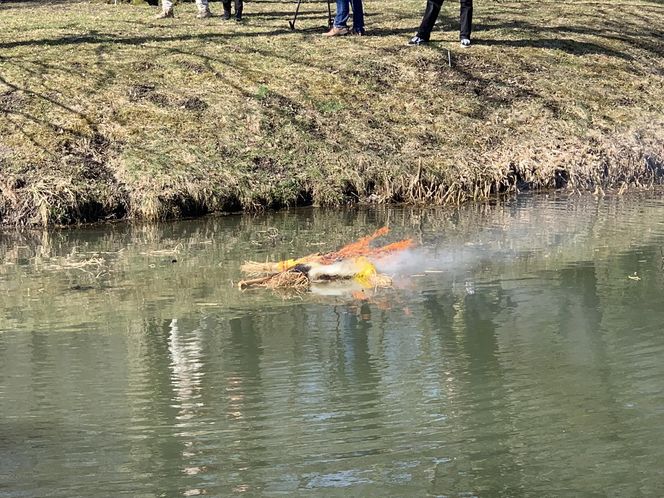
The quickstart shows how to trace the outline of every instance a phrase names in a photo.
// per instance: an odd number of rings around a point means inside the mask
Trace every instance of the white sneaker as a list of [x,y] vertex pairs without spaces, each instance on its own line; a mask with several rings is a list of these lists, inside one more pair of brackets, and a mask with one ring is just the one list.
[[429,40],[427,40],[423,39],[416,35],[415,35],[408,41],[408,45],[415,46],[424,45],[429,43]]
[[470,39],[466,38],[461,38],[460,43],[462,47],[466,48],[470,47],[471,43]]

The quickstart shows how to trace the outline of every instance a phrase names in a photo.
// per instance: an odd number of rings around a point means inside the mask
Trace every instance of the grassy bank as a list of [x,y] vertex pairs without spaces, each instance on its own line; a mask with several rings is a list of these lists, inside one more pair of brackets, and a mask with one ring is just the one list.
[[[477,2],[473,48],[458,48],[458,5],[446,4],[431,47],[407,47],[405,43],[419,22],[424,0],[366,0],[368,37],[320,38],[327,17],[324,3],[304,3],[297,31],[291,32],[287,25],[294,3],[258,0],[246,5],[246,23],[223,22],[219,17],[198,21],[192,3],[178,6],[175,20],[151,20],[156,10],[143,5],[0,3],[0,224],[53,224],[123,217],[154,219],[219,211],[302,204],[334,205],[353,201],[446,203],[475,199],[513,188],[621,188],[660,182],[664,164],[664,3],[652,2]],[[212,3],[213,12],[220,13],[220,4]]]

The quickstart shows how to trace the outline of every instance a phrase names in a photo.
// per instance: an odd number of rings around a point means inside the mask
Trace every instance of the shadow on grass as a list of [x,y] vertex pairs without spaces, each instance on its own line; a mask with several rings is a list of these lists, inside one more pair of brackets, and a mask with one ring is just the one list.
[[577,55],[581,56],[590,54],[603,55],[625,60],[633,60],[633,57],[623,52],[605,47],[594,43],[577,41],[572,39],[549,38],[545,39],[519,39],[489,40],[475,39],[473,44],[478,45],[523,48],[527,47],[562,51],[572,55]]
[[179,41],[194,41],[209,42],[239,37],[240,38],[286,35],[294,32],[287,27],[283,29],[276,29],[271,31],[250,33],[225,33],[185,34],[170,36],[145,36],[125,37],[99,33],[93,33],[82,35],[75,35],[56,38],[47,38],[32,40],[23,40],[0,43],[0,49],[8,49],[25,46],[40,46],[53,47],[84,44],[112,44],[141,45],[147,43],[153,43]]
[[[569,24],[562,26],[551,26],[539,25],[528,22],[514,20],[505,22],[496,22],[486,21],[477,23],[472,27],[475,33],[507,30],[514,31],[523,37],[518,40],[484,40],[480,43],[487,45],[509,45],[517,47],[531,46],[539,48],[557,48],[573,54],[599,53],[628,60],[632,58],[617,50],[608,48],[596,43],[580,41],[576,38],[583,36],[590,36],[609,41],[623,43],[631,47],[649,52],[660,57],[664,46],[664,29],[657,29],[656,25],[638,24],[624,22],[619,24],[610,22],[605,22],[602,29],[596,29],[580,24]],[[551,35],[546,38],[539,38],[546,34]],[[454,27],[458,30],[458,22]]]
[[[515,20],[504,22],[481,21],[474,25],[474,33],[508,30],[522,31],[520,39],[477,39],[475,43],[490,46],[528,47],[560,50],[573,55],[600,54],[625,60],[633,58],[620,51],[595,42],[578,40],[574,36],[592,36],[614,42],[620,42],[661,57],[662,43],[657,41],[664,39],[664,30],[657,27],[632,23],[610,26],[603,30],[591,28],[579,23],[560,26],[543,26],[524,21]],[[13,40],[0,43],[0,50],[26,46],[45,47],[53,47],[84,44],[107,44],[141,45],[147,43],[190,41],[213,42],[227,39],[282,36],[294,33],[319,33],[323,28],[316,27],[303,29],[298,27],[294,30],[289,29],[288,24],[294,13],[294,9],[259,11],[249,15],[256,21],[284,18],[284,27],[253,32],[189,33],[161,36],[146,34],[138,36],[125,36],[93,31],[80,35],[71,35],[54,38],[46,38],[27,40]],[[394,29],[368,26],[369,33],[373,36],[388,36],[414,33],[417,28],[417,22],[411,26]],[[321,23],[326,25],[328,10],[302,11],[298,16],[298,20],[312,20],[320,17]],[[147,29],[164,29],[170,26],[161,22],[153,22],[125,20],[120,22],[142,25]],[[459,26],[458,20],[454,19],[447,24],[449,20],[442,20],[446,31],[458,32]],[[553,35],[546,38],[538,38],[545,32]],[[364,15],[369,18],[378,14],[369,12]],[[268,3],[262,0],[258,3]],[[412,22],[412,16],[407,19]],[[527,37],[530,32],[533,36]],[[318,4],[323,2],[312,2]]]

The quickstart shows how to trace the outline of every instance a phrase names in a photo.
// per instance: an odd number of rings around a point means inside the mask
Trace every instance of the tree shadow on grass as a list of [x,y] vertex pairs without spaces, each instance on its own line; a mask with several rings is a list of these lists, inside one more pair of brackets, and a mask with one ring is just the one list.
[[475,39],[474,43],[477,45],[510,47],[517,48],[523,48],[527,47],[562,51],[572,55],[584,56],[585,55],[603,55],[625,60],[633,60],[632,56],[620,51],[611,49],[595,43],[581,41],[565,38],[547,38],[545,39],[513,39],[489,40]]
[[[523,38],[516,40],[503,39],[497,40],[484,40],[480,43],[487,45],[509,45],[517,47],[532,46],[539,48],[557,48],[572,53],[579,52],[584,53],[599,53],[624,59],[631,59],[618,50],[607,48],[597,43],[581,41],[577,38],[590,36],[611,42],[620,42],[637,49],[643,50],[659,57],[664,49],[664,29],[658,29],[655,24],[648,26],[626,22],[618,23],[605,23],[600,30],[586,25],[544,26],[522,21],[512,20],[500,22],[485,21],[474,25],[472,30],[476,33],[491,31],[503,31],[507,30],[518,32]],[[551,35],[546,38],[538,38],[546,34]],[[458,22],[454,27],[458,29]],[[557,44],[561,46],[551,46]]]
[[217,33],[185,34],[169,36],[135,36],[129,37],[115,36],[111,34],[95,33],[65,36],[56,38],[46,38],[31,40],[20,40],[0,43],[0,50],[26,46],[51,47],[85,44],[109,44],[142,45],[148,43],[187,41],[194,41],[209,42],[226,39],[284,35],[294,32],[287,28],[261,32],[243,33]]
[[403,35],[410,34],[411,36],[415,34],[418,29],[410,27],[404,28],[380,28],[372,29],[371,27],[367,27],[367,31],[368,35],[373,36],[384,36]]
[[[431,43],[428,48],[440,54],[440,58],[437,65],[434,61],[427,63],[426,69],[435,71],[445,75],[446,86],[461,96],[466,95],[480,103],[477,107],[464,114],[473,119],[480,120],[489,119],[492,114],[499,109],[508,107],[519,101],[538,101],[554,116],[558,116],[560,111],[558,104],[549,98],[536,91],[525,82],[498,77],[494,75],[487,76],[485,72],[486,66],[482,63],[478,66],[477,59],[466,57],[461,58],[455,53],[441,47],[436,43]],[[527,63],[523,62],[522,66],[527,67]]]

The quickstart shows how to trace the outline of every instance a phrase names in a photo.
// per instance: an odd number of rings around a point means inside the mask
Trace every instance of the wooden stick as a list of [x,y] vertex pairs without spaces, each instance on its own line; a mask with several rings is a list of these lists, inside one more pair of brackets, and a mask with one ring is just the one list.
[[272,274],[267,276],[253,279],[244,280],[238,281],[238,288],[241,290],[251,286],[260,285],[266,283],[276,274]]

